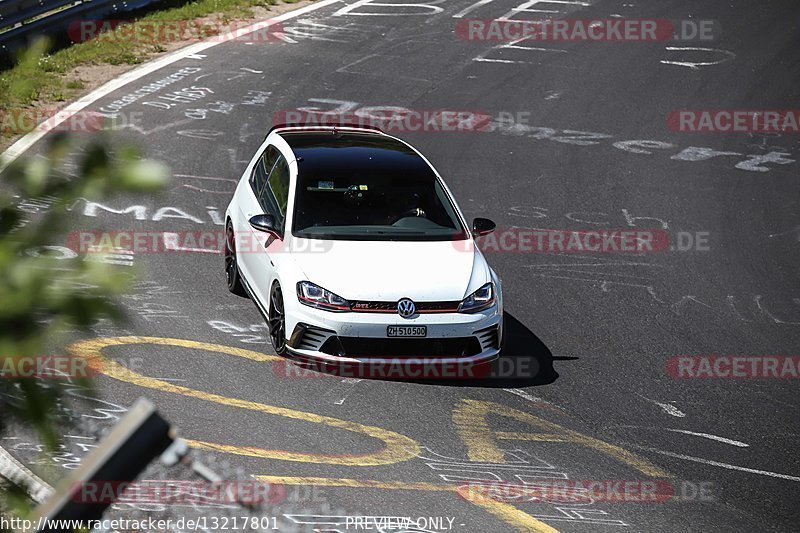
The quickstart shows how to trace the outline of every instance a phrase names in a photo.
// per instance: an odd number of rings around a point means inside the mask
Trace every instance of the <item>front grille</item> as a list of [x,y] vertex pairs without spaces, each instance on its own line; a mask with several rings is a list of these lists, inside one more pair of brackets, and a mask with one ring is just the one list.
[[463,357],[475,355],[481,352],[481,345],[476,337],[450,338],[399,339],[391,338],[374,338],[331,336],[325,342],[319,350],[329,355],[354,357]]
[[[351,301],[351,311],[357,312],[397,313],[397,302],[375,301]],[[416,312],[421,314],[430,313],[448,313],[457,312],[460,302],[458,301],[439,301],[437,302],[415,302]]]

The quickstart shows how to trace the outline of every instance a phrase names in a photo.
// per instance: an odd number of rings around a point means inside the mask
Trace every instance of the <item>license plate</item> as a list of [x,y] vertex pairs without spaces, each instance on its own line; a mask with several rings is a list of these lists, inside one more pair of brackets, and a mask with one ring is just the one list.
[[427,337],[427,326],[387,326],[387,337]]

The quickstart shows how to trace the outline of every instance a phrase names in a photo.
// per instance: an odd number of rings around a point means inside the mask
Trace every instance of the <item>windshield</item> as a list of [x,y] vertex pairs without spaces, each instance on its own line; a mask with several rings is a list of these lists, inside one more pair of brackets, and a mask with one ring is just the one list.
[[467,237],[453,205],[439,180],[425,161],[403,144],[397,147],[350,146],[317,147],[309,154],[298,154],[298,175],[294,212],[293,235],[305,238],[383,240],[461,240]]

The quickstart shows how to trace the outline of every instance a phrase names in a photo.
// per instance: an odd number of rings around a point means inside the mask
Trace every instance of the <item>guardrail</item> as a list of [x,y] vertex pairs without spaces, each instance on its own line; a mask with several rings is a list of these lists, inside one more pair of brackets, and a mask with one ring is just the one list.
[[108,0],[0,0],[0,50],[6,52],[11,48],[25,44],[31,37],[56,31],[63,31],[69,22],[81,18],[99,18],[112,13],[130,11],[160,0],[134,0],[130,1]]

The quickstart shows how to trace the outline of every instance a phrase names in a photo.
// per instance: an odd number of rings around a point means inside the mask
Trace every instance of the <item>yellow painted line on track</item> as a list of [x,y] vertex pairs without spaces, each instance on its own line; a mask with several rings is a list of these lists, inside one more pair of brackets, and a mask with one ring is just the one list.
[[[520,411],[497,403],[474,400],[464,400],[453,410],[453,420],[460,436],[467,446],[468,457],[472,461],[495,463],[505,463],[505,453],[497,446],[497,439],[569,443],[578,444],[596,450],[636,469],[650,477],[669,478],[670,474],[643,458],[620,447],[566,428],[526,412]],[[496,432],[490,426],[488,420],[490,415],[496,417],[505,417],[527,424],[545,432],[540,433]]]
[[[86,358],[91,368],[117,380],[150,389],[177,394],[188,397],[310,423],[315,423],[368,436],[382,441],[385,447],[375,452],[356,455],[325,455],[213,443],[187,439],[188,444],[198,448],[260,458],[350,466],[373,466],[391,464],[411,459],[419,455],[421,450],[416,441],[404,435],[380,428],[316,414],[249,401],[197,390],[142,375],[104,356],[103,350],[110,347],[146,344],[176,347],[221,353],[260,362],[276,361],[282,358],[244,349],[183,339],[131,336],[83,340],[69,345],[68,352]],[[470,459],[485,461],[485,457],[501,456],[499,462],[505,461],[494,443],[493,438],[510,438],[523,437],[532,440],[575,442],[585,444],[590,438],[521,412],[496,404],[467,400],[454,411],[453,418],[459,429],[459,434],[468,446]],[[456,493],[520,531],[539,533],[558,533],[555,529],[512,505],[487,496],[480,487],[449,485],[430,483],[307,477],[256,476],[259,480],[271,483],[357,488],[441,492]],[[485,419],[489,413],[512,417],[547,428],[550,432],[533,439],[532,434],[493,433]],[[479,429],[484,435],[475,434]]]
[[532,433],[497,431],[495,434],[496,438],[502,440],[514,440],[540,442],[571,442],[570,436],[547,433],[536,434]]
[[190,441],[193,445],[240,455],[289,461],[352,466],[373,466],[391,464],[412,459],[422,451],[416,441],[404,435],[385,429],[312,413],[229,397],[197,390],[141,375],[106,357],[102,353],[106,347],[145,344],[172,346],[222,353],[261,362],[277,360],[281,358],[239,348],[182,339],[132,336],[83,340],[72,344],[67,349],[73,354],[87,358],[91,367],[113,379],[150,389],[177,394],[219,404],[287,418],[308,423],[322,424],[332,428],[353,432],[383,441],[384,447],[377,451],[363,454],[343,455],[314,454],[244,446],[223,445],[198,441]]
[[86,357],[91,361],[96,360],[97,364],[96,370],[103,372],[102,364],[108,360],[102,355],[102,350],[111,346],[117,346],[141,344],[148,344],[180,347],[222,353],[261,362],[285,360],[279,356],[271,355],[240,348],[185,339],[158,337],[132,336],[125,336],[121,337],[112,337],[89,339],[77,342],[69,347],[76,354]]
[[457,492],[458,485],[420,482],[387,481],[340,478],[308,477],[294,477],[261,475],[255,477],[260,481],[273,484],[312,486],[345,487],[350,488],[366,488],[396,490],[432,491],[439,492]]

